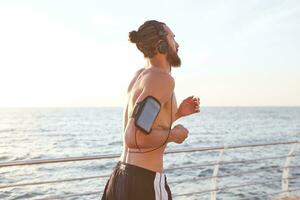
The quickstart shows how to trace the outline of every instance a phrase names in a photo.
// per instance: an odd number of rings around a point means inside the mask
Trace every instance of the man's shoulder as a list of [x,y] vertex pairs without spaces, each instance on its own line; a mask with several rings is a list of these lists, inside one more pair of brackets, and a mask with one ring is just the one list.
[[175,81],[171,74],[165,72],[160,70],[155,70],[148,68],[140,68],[135,74],[135,76],[131,82],[131,83],[128,88],[128,92],[130,92],[132,87],[136,82],[137,81],[139,81],[139,88],[142,88],[147,90],[148,91],[153,91],[162,90],[164,91],[169,90],[173,90],[175,86]]
[[175,81],[173,77],[170,74],[162,72],[153,71],[143,75],[142,86],[143,87],[149,91],[171,91],[174,89],[175,85]]
[[144,76],[145,80],[153,82],[160,82],[162,81],[168,83],[174,83],[175,80],[174,79],[171,75],[171,74],[165,72],[159,71],[153,71],[155,70],[151,71],[149,70],[148,72],[144,74]]

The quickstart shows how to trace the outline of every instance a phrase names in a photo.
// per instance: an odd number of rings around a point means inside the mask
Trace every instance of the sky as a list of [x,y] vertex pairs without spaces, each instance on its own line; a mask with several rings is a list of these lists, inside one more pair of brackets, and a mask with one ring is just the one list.
[[300,1],[296,0],[249,0],[245,1],[233,0],[224,1],[218,0],[203,1],[199,0],[160,0],[144,1],[138,0],[112,1],[42,0],[30,1],[0,0],[0,107],[81,107],[104,106],[124,106],[127,100],[126,93],[128,84],[136,71],[145,65],[143,55],[128,40],[128,32],[135,30],[146,20],[154,19],[165,22],[174,33],[179,44],[179,55],[182,60],[182,67],[172,69],[172,75],[175,79],[175,93],[179,102],[188,96],[195,95],[200,97],[201,106],[300,106]]

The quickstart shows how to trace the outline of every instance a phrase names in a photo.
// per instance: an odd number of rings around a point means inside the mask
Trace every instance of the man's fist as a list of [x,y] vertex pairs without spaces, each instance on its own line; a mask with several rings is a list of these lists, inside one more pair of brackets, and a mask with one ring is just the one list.
[[171,131],[171,135],[172,141],[178,144],[181,144],[188,136],[188,131],[189,133],[188,129],[187,129],[183,126],[179,124],[175,126]]

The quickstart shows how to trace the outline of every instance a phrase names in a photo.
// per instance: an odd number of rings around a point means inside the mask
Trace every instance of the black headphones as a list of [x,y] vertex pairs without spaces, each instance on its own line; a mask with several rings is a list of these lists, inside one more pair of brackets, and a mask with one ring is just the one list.
[[157,47],[158,52],[162,54],[166,54],[168,52],[169,46],[166,40],[166,37],[165,37],[167,34],[163,27],[159,25],[155,22],[150,22],[150,24],[154,26],[160,38],[160,42],[159,40]]

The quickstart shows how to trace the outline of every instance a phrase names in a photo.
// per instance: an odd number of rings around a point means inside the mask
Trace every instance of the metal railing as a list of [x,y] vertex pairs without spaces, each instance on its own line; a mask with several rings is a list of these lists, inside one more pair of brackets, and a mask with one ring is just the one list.
[[[291,141],[287,142],[278,142],[259,144],[251,144],[227,146],[220,146],[204,148],[195,148],[171,150],[166,151],[165,154],[173,154],[197,152],[220,151],[218,161],[203,164],[174,167],[165,169],[165,171],[184,169],[190,168],[190,169],[210,166],[214,166],[214,168],[212,176],[202,177],[198,177],[174,181],[170,180],[169,184],[180,184],[188,181],[205,180],[211,180],[211,188],[206,190],[190,192],[188,193],[173,194],[173,197],[189,196],[210,193],[210,200],[216,200],[217,192],[221,192],[227,190],[246,187],[256,185],[269,185],[274,184],[268,181],[256,182],[251,182],[244,184],[234,185],[223,187],[218,187],[218,179],[233,176],[240,176],[246,174],[250,174],[257,173],[257,170],[252,170],[241,173],[234,173],[227,175],[218,175],[220,165],[240,163],[252,163],[267,160],[286,159],[284,165],[279,169],[282,169],[282,179],[277,181],[281,181],[282,189],[280,192],[265,194],[262,195],[270,197],[270,196],[279,195],[282,197],[288,196],[291,192],[300,191],[300,188],[289,189],[289,180],[300,178],[300,177],[289,177],[289,170],[295,168],[299,168],[300,165],[290,165],[293,157],[300,155],[295,153],[300,143],[300,141]],[[250,148],[272,146],[276,145],[293,145],[287,155],[281,156],[266,157],[254,159],[231,161],[223,161],[223,152],[231,149]],[[111,159],[118,158],[120,154],[107,154],[105,155],[86,156],[78,157],[60,158],[17,161],[0,162],[0,168],[10,167],[15,166],[34,165],[81,161],[96,160]],[[0,184],[0,190],[9,188],[22,187],[36,185],[49,184],[74,181],[94,179],[109,177],[107,173],[106,175],[93,176],[72,178],[68,179],[62,179],[33,182],[10,184]],[[97,191],[86,191],[88,192],[74,194],[50,196],[42,199],[63,199],[68,197],[94,195],[101,195],[101,192]],[[273,168],[278,170],[277,165],[271,165],[264,168]]]

